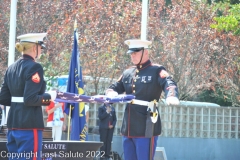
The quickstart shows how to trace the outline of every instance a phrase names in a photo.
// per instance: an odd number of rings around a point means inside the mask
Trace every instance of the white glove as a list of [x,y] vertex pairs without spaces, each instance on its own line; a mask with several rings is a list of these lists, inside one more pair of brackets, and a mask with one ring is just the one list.
[[47,91],[49,92],[45,92],[51,95],[51,100],[54,101],[55,100],[57,96],[57,92],[55,91]]
[[106,96],[109,97],[114,97],[118,96],[118,93],[112,89],[107,89],[106,92]]
[[180,102],[178,98],[176,97],[167,97],[166,100],[167,105],[179,105]]

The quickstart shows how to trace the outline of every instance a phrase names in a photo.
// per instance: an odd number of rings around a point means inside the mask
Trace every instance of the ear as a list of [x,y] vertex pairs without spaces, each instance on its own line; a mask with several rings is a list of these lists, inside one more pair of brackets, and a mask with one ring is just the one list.
[[149,55],[149,50],[148,49],[144,50],[146,51],[146,54],[149,58],[150,53]]
[[37,50],[38,45],[34,45],[33,48],[33,52],[36,52]]
[[145,51],[146,55],[148,55],[149,54],[148,49],[143,50]]

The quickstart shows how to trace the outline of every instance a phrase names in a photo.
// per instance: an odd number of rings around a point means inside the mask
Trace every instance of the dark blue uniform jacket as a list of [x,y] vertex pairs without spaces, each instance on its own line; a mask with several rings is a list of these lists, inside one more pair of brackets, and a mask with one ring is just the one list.
[[[153,65],[149,59],[147,62],[141,65],[135,66],[124,71],[120,79],[109,87],[110,88],[121,94],[125,92],[127,94],[131,94],[135,95],[137,100],[142,100],[150,102],[154,100],[159,101],[162,91],[166,92],[165,93],[165,97],[172,96],[178,97],[178,92],[176,83],[172,80],[171,76],[166,75],[166,77],[162,78],[160,77],[160,73],[163,69],[165,74],[166,72],[164,67],[159,65]],[[127,104],[125,109],[122,127],[121,131],[123,135],[131,137],[145,137],[146,122],[147,116],[147,106],[145,106],[134,104]],[[154,126],[153,136],[161,135],[161,125],[160,116],[158,116],[158,119]]]
[[[23,55],[23,57],[18,60],[9,67],[6,72],[4,77],[4,81],[1,87],[0,98],[0,104],[10,106],[10,109],[8,114],[7,125],[8,129],[43,129],[44,127],[43,117],[42,110],[42,105],[49,105],[50,103],[51,96],[45,92],[46,84],[43,77],[43,69],[40,64],[35,62],[33,58],[27,55]],[[11,99],[13,97],[23,97],[24,102],[12,102]]]

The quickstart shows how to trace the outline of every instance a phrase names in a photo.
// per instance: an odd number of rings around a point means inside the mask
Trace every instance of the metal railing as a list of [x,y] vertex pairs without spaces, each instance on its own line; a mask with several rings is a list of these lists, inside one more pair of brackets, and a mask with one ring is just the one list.
[[[240,108],[234,107],[212,107],[204,106],[200,107],[190,106],[175,106],[159,105],[159,109],[162,123],[162,132],[161,136],[168,137],[190,137],[197,138],[195,137],[204,138],[217,138],[240,139]],[[98,124],[98,108],[101,104],[88,104],[90,109],[89,110],[89,134]],[[117,123],[115,128],[114,135],[120,135],[120,131],[124,112],[125,104],[114,104],[115,109],[117,114]]]

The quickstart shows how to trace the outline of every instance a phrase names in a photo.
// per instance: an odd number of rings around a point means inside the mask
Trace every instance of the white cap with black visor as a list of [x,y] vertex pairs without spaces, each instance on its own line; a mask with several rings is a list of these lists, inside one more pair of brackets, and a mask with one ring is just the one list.
[[45,47],[43,40],[45,36],[46,38],[47,33],[29,33],[27,34],[21,35],[16,38],[21,40],[20,41],[20,42],[24,42],[35,43],[41,46],[42,49],[46,49],[46,45]]
[[140,62],[139,61],[138,65],[141,63],[143,55],[144,49],[148,49],[149,45],[153,44],[152,43],[151,41],[136,39],[133,39],[129,40],[125,40],[127,41],[123,42],[129,46],[127,53],[130,54],[135,53],[133,52],[138,52],[142,50],[142,54]]

